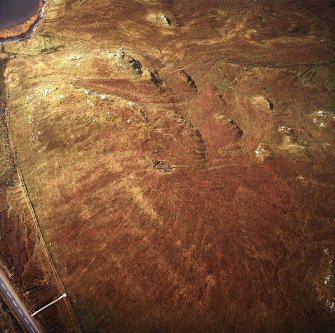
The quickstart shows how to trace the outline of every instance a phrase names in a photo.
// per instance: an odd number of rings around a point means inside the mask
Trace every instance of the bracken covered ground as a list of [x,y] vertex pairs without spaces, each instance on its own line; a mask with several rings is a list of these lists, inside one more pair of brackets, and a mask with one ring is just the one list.
[[335,47],[335,4],[332,0],[314,1],[185,1],[49,0],[46,6],[46,15],[32,39],[4,45],[4,52],[11,56],[6,65],[5,78],[9,124],[21,169],[47,243],[84,332],[331,332],[335,324],[335,204],[335,134]]

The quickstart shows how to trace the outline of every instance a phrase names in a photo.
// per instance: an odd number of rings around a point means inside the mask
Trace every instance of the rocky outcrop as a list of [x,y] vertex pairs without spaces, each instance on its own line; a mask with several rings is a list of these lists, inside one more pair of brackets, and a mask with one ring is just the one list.
[[11,58],[6,66],[5,81],[9,92],[7,104],[18,160],[47,242],[83,330],[87,332],[260,332],[331,332],[334,326],[334,273],[331,267],[335,252],[334,231],[335,163],[333,53],[335,17],[331,1],[207,1],[148,1],[94,0],[76,1],[54,0],[47,3],[45,18],[31,39],[5,45],[4,50]]

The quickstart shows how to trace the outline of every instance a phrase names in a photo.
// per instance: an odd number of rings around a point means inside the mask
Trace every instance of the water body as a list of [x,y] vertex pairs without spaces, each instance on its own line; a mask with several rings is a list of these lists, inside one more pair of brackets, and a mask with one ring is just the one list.
[[11,26],[25,22],[28,19],[35,13],[37,9],[39,4],[39,0],[0,0],[0,28],[10,27]]

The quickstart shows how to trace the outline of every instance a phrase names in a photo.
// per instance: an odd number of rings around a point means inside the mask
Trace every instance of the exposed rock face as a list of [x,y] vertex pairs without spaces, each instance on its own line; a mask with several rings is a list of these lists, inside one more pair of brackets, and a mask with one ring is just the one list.
[[334,57],[335,9],[332,1],[188,1],[49,0],[46,15],[37,32],[30,40],[4,46],[6,53],[15,55],[6,65],[5,79],[9,94],[7,106],[18,159],[50,249],[84,332],[329,332],[334,328],[335,192],[335,110]]

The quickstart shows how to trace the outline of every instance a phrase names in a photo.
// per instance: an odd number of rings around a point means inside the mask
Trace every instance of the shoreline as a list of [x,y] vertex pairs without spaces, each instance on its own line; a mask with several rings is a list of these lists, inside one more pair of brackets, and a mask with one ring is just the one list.
[[47,0],[40,0],[39,4],[38,9],[34,15],[32,15],[29,19],[22,23],[6,28],[0,30],[0,43],[16,42],[17,41],[23,40],[31,36],[31,35],[36,29],[40,21],[44,15],[44,8]]

